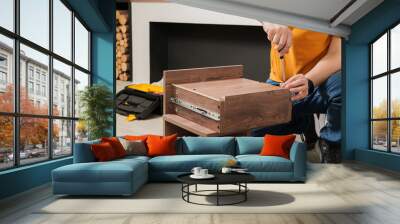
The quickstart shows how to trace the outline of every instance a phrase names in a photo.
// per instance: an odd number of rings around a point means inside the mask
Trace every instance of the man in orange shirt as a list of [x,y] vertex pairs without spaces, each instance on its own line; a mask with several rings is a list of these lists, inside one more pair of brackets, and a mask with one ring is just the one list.
[[268,83],[289,89],[292,94],[293,107],[292,112],[292,121],[286,124],[252,130],[252,135],[257,136],[264,136],[266,133],[279,135],[295,133],[300,134],[304,133],[311,126],[314,113],[323,113],[327,114],[327,120],[326,124],[320,131],[320,137],[319,144],[321,152],[321,162],[333,162],[335,163],[340,161],[340,148],[341,132],[340,128],[341,98],[341,38],[326,34],[264,22],[263,23],[263,29],[267,33],[268,39],[271,43],[271,51],[270,56],[271,70]]

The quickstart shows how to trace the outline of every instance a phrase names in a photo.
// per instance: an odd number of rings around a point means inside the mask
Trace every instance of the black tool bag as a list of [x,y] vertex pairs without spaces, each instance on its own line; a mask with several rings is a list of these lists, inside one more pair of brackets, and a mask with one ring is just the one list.
[[130,114],[135,114],[138,119],[144,119],[148,118],[152,114],[157,114],[162,115],[162,95],[144,92],[127,87],[124,88],[124,89],[117,93],[116,97],[116,101],[117,107],[116,112],[122,115],[126,116]]

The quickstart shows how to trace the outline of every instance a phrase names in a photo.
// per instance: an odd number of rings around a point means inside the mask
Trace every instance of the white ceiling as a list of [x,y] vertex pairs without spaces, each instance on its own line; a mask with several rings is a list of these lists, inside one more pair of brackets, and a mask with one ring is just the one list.
[[[330,0],[326,1],[318,0],[265,0],[250,0],[246,1],[236,0],[230,0],[230,2],[240,3],[246,2],[246,4],[251,5],[257,7],[273,9],[299,15],[328,20],[331,18],[345,6],[351,0]],[[308,7],[312,5],[314,7]]]
[[173,2],[186,5],[244,17],[281,24],[294,26],[340,36],[347,37],[350,33],[350,26],[382,2],[384,0],[170,0]]

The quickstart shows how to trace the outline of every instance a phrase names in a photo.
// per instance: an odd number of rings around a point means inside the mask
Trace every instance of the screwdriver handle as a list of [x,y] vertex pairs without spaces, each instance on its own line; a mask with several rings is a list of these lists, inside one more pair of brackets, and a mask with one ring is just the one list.
[[281,70],[282,81],[284,82],[286,81],[286,77],[285,68],[284,56],[280,56],[280,60]]

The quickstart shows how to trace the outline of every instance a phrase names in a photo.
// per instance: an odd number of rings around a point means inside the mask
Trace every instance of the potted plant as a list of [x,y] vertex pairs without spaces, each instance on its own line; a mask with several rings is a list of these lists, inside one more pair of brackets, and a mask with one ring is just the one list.
[[113,97],[112,93],[107,86],[100,84],[94,84],[93,86],[87,87],[80,93],[79,104],[81,110],[81,120],[78,124],[84,124],[86,127],[89,140],[97,139],[103,137],[110,136],[108,130],[112,125],[112,111],[114,103]]

